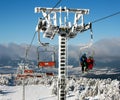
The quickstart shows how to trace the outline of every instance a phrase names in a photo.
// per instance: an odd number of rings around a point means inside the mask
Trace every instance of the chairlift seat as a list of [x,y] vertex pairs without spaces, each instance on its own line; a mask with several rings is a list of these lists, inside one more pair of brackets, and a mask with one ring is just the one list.
[[17,79],[21,78],[19,79],[27,78],[27,76],[23,74],[18,74],[17,77]]
[[49,76],[54,76],[54,73],[50,72],[47,72],[46,75]]

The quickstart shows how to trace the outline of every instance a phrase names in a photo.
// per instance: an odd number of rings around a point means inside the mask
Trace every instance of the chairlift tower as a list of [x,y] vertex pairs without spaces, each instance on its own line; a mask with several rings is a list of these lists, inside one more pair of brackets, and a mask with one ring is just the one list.
[[[63,9],[62,7],[56,8],[51,8],[35,7],[35,13],[42,13],[43,17],[38,20],[38,23],[36,27],[36,31],[38,32],[39,43],[44,46],[46,46],[49,44],[47,43],[42,43],[40,40],[40,34],[42,34],[44,38],[47,38],[54,39],[54,37],[57,33],[58,34],[59,40],[59,64],[58,81],[58,100],[66,100],[66,70],[67,48],[66,50],[67,44],[67,40],[75,37],[79,33],[81,33],[91,28],[91,24],[90,23],[86,24],[84,22],[84,16],[85,14],[89,14],[89,9],[73,9],[64,7]],[[71,21],[71,17],[73,17],[73,22]],[[70,16],[70,15],[74,15],[75,16]]]

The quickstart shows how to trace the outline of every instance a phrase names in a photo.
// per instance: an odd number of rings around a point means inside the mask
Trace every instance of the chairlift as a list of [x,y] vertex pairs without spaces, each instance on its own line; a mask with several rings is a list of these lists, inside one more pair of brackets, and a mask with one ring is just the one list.
[[[93,46],[92,47],[93,43],[93,35],[92,28],[90,34],[91,32],[91,39],[89,43],[81,46],[80,47],[79,60],[79,65],[80,63],[81,64],[80,59],[82,55],[86,54],[87,58],[87,61],[89,61],[89,58],[92,58],[94,61],[94,56],[95,52]],[[89,70],[89,65],[87,65],[88,67]],[[91,67],[90,69],[92,69]],[[87,62],[87,63],[88,63],[89,62]],[[92,65],[92,67],[93,67],[93,66]],[[80,66],[81,66],[81,65],[80,65]]]
[[34,73],[32,69],[25,69],[24,72],[26,74],[33,74]]
[[17,64],[19,65],[18,69],[17,70],[17,74],[16,79],[24,79],[29,77],[33,77],[34,75],[34,71],[28,67],[28,64],[22,63]]
[[[43,72],[43,69],[48,68],[46,69],[51,68],[52,68],[56,66],[55,57],[55,51],[53,50],[48,50],[48,45],[47,47],[45,46],[40,46],[37,48],[38,62],[38,68],[42,68],[42,70]],[[46,76],[53,76],[53,73],[49,72],[51,73],[47,72],[46,71]]]

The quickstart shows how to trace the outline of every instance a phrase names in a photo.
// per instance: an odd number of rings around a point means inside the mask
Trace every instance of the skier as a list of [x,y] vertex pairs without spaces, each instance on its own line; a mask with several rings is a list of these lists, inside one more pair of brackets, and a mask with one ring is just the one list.
[[85,53],[81,56],[80,61],[80,62],[82,69],[83,74],[85,70],[86,72],[88,68],[87,62],[87,58]]
[[95,63],[94,62],[94,58],[91,56],[89,56],[87,60],[88,70],[91,70],[93,67]]

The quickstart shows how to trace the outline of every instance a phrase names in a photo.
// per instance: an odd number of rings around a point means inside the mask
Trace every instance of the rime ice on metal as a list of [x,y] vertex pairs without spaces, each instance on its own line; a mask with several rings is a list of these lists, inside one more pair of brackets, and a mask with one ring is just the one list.
[[[62,7],[56,8],[46,8],[36,7],[35,9],[35,13],[42,13],[43,17],[38,20],[38,23],[36,27],[36,31],[38,32],[38,35],[39,43],[44,46],[47,44],[43,43],[40,41],[40,34],[43,33],[43,37],[53,39],[56,34],[58,34],[59,38],[59,67],[58,84],[58,100],[66,100],[66,89],[65,91],[66,85],[66,63],[67,55],[66,57],[67,52],[66,48],[67,44],[67,39],[74,38],[79,33],[81,33],[91,28],[91,24],[90,23],[86,24],[84,22],[84,16],[82,15],[89,14],[89,9],[73,9],[64,7],[63,9]],[[73,18],[74,20],[73,22],[69,21],[68,21],[70,13],[74,14]],[[74,24],[71,24],[72,23]]]

